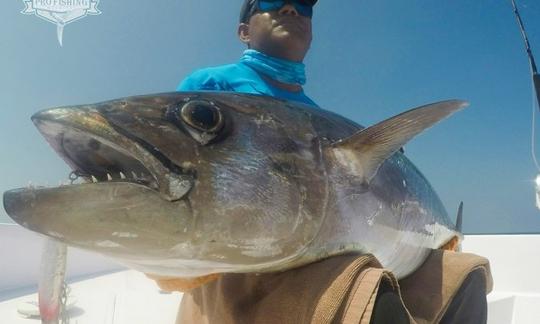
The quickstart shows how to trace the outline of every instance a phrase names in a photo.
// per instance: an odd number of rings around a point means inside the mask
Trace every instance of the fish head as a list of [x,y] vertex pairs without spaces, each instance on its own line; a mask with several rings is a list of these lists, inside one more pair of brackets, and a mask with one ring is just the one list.
[[4,205],[7,212],[16,222],[29,229],[78,247],[94,251],[114,258],[132,268],[153,274],[194,277],[221,272],[246,272],[279,267],[299,257],[316,235],[322,222],[327,192],[326,179],[320,140],[312,125],[308,107],[292,105],[278,99],[230,93],[177,93],[132,97],[97,104],[49,109],[35,114],[31,119],[52,147],[84,182],[53,188],[28,187],[4,193]]

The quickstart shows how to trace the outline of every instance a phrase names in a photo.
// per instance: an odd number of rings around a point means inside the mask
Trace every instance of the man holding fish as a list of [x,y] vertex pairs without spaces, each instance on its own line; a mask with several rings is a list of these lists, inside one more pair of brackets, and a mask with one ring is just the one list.
[[[2,199],[7,213],[18,224],[69,245],[101,253],[156,280],[161,289],[185,291],[178,317],[178,323],[320,323],[444,323],[486,323],[486,294],[492,287],[488,260],[468,253],[456,253],[462,239],[460,206],[455,224],[426,178],[400,150],[410,139],[468,105],[461,100],[448,100],[412,109],[366,128],[332,112],[320,109],[302,90],[305,79],[303,60],[311,45],[311,18],[316,0],[244,0],[237,35],[249,47],[238,63],[196,71],[180,84],[178,92],[123,98],[95,104],[47,109],[34,114],[31,119],[51,146],[85,182],[52,188],[32,187],[8,190]],[[45,286],[42,314],[50,313],[58,320],[58,295],[61,279]],[[64,250],[49,249],[53,255],[65,255]],[[47,272],[54,276],[56,267]]]
[[[181,91],[197,91],[201,90],[218,91],[231,91],[272,96],[291,101],[317,106],[304,92],[302,87],[306,81],[304,61],[312,40],[312,24],[313,8],[318,0],[245,0],[241,9],[238,30],[238,37],[248,48],[237,63],[198,70],[183,80],[176,90]],[[477,271],[473,271],[466,278],[461,285],[454,288],[457,292],[448,303],[446,314],[439,317],[441,323],[487,323],[486,278]],[[410,319],[406,309],[398,291],[389,287],[383,284],[377,295],[370,323],[408,323],[415,319]],[[456,240],[443,248],[457,249]],[[408,286],[414,287],[418,283],[407,283]],[[443,273],[444,268],[435,270]],[[358,308],[357,312],[365,311]],[[423,305],[413,305],[421,308]]]

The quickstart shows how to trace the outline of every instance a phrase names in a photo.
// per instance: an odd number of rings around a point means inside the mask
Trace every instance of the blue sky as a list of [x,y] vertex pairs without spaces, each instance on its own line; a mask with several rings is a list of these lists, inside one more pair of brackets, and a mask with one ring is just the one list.
[[[467,99],[472,104],[469,108],[423,134],[406,146],[407,155],[431,181],[452,216],[461,200],[465,203],[464,231],[470,233],[540,232],[540,212],[535,208],[533,180],[538,172],[532,162],[530,145],[532,96],[528,62],[509,0],[454,0],[450,1],[416,0],[336,1],[320,0],[314,15],[314,42],[306,61],[308,77],[306,92],[321,106],[366,125],[371,124],[418,105],[451,98]],[[97,102],[118,97],[174,90],[180,80],[196,68],[235,62],[244,48],[235,35],[240,0],[201,0],[149,1],[102,0],[98,7],[103,13],[98,16],[90,16],[68,25],[64,32],[64,47],[58,46],[55,26],[34,16],[22,15],[23,1],[4,2],[0,11],[0,155],[0,191],[23,186],[29,182],[54,185],[67,177],[68,169],[42,139],[29,120],[30,115],[40,109],[56,106]],[[540,3],[529,0],[518,1],[533,49],[540,59]],[[0,222],[8,219],[1,210]]]

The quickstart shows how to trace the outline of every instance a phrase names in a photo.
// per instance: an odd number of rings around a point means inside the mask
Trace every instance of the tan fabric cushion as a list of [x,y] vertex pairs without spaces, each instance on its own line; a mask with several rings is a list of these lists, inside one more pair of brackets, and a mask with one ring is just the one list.
[[[371,255],[346,255],[334,257],[299,268],[280,273],[260,274],[225,274],[215,281],[193,290],[185,294],[178,314],[177,323],[226,324],[271,324],[275,323],[292,324],[314,323],[321,324],[339,323],[352,324],[368,324],[370,319],[380,282],[385,279],[399,294],[400,288],[392,273],[382,270],[377,260]],[[487,259],[470,254],[435,250],[415,273],[400,282],[403,302],[412,316],[411,323],[425,324],[438,322],[465,278],[473,271],[480,269],[485,273],[488,291],[493,287]]]
[[[341,316],[335,318],[332,323],[354,324],[370,324],[380,285],[384,281],[390,284],[393,290],[399,295],[399,287],[395,279],[391,273],[386,270],[377,268],[364,268],[357,278],[345,301],[342,305],[342,309]],[[411,324],[416,324],[409,312],[408,315]],[[401,303],[403,306],[403,299]]]
[[[262,274],[228,274],[224,275],[216,281],[185,294],[182,303],[177,323],[197,323],[206,324],[215,323],[226,324],[231,323],[268,324],[337,323],[341,322],[343,309],[342,305],[349,302],[348,296],[362,270],[368,268],[380,268],[380,265],[372,255],[347,255],[334,257],[299,268],[280,273]],[[367,290],[372,292],[368,297],[374,294],[382,272],[377,274],[376,279],[371,276],[372,285],[368,285]],[[396,284],[394,279],[391,283]]]
[[484,272],[486,283],[486,294],[492,290],[493,285],[493,281],[490,270],[489,261],[485,258],[472,254],[438,250],[434,250],[420,268],[408,277],[399,281],[402,297],[407,308],[418,324],[434,323],[438,323],[441,319],[453,298],[469,274],[477,270]]

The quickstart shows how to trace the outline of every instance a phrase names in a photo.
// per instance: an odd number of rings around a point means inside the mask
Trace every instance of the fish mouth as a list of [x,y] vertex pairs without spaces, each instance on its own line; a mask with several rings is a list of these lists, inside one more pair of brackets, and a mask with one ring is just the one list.
[[[4,193],[3,200],[5,211],[15,222],[31,230],[78,247],[125,259],[140,259],[169,258],[178,254],[172,249],[180,243],[189,241],[189,233],[194,231],[188,195],[193,180],[186,174],[179,173],[172,162],[159,152],[158,148],[152,148],[142,139],[137,138],[108,121],[97,107],[78,107],[58,108],[38,113],[31,118],[38,129],[56,152],[65,160],[72,170],[72,183],[55,187],[32,187],[11,190]],[[74,181],[78,178],[84,181]]]
[[152,173],[140,160],[129,154],[126,150],[107,141],[101,138],[87,134],[74,131],[70,131],[61,134],[59,140],[59,144],[63,151],[62,155],[69,160],[70,165],[75,166],[74,170],[70,176],[70,180],[75,180],[80,177],[84,178],[88,183],[111,182],[135,183],[159,191],[159,184],[156,177]]
[[38,129],[59,155],[63,158],[73,171],[70,176],[71,183],[81,178],[87,183],[135,184],[144,186],[157,192],[166,200],[174,201],[184,198],[191,188],[196,172],[183,169],[175,164],[157,149],[142,139],[131,134],[117,125],[111,123],[97,111],[81,108],[79,110],[58,108],[41,112],[32,116],[32,120]]

